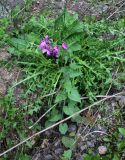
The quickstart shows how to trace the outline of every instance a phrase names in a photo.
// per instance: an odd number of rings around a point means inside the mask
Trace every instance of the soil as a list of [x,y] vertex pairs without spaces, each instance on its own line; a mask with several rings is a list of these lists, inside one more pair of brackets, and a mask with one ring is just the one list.
[[[117,18],[121,16],[124,16],[125,12],[125,9],[124,0],[118,1],[120,0],[105,0],[101,1],[97,0],[78,0],[76,1],[72,0],[68,0],[67,6],[70,11],[72,12],[76,11],[75,12],[79,13],[80,17],[82,18],[85,16],[94,16],[98,18],[99,19],[106,18],[110,17],[110,19]],[[46,10],[51,11],[51,14],[57,15],[63,8],[64,6],[65,0],[35,0],[33,3],[32,12],[30,13],[38,13],[38,14]],[[24,4],[24,0],[4,0],[0,2],[0,17],[2,17],[9,16],[12,10],[15,6],[25,7]]]

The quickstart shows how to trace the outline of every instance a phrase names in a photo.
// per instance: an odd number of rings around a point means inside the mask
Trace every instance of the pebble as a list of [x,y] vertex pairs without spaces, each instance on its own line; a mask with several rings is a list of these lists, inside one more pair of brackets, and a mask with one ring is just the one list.
[[59,140],[55,142],[54,146],[57,148],[60,148],[58,147],[62,144],[60,144],[60,140]]
[[85,145],[81,145],[80,148],[81,152],[82,151],[86,150],[87,146]]
[[99,154],[101,155],[105,155],[107,151],[107,150],[106,146],[99,146],[98,149]]
[[87,145],[87,146],[92,148],[93,147],[95,146],[93,141],[91,141],[89,142],[88,140]]
[[55,154],[58,155],[64,154],[62,153],[64,152],[62,148],[59,148],[55,150]]
[[53,159],[52,155],[49,154],[45,156],[44,159],[45,160],[53,160]]
[[81,155],[77,155],[75,160],[83,160],[83,156]]
[[125,96],[122,96],[120,100],[119,101],[119,105],[122,107],[124,107],[125,103]]
[[77,129],[76,125],[72,124],[70,125],[69,126],[69,127],[68,131],[71,132],[76,132],[76,128]]

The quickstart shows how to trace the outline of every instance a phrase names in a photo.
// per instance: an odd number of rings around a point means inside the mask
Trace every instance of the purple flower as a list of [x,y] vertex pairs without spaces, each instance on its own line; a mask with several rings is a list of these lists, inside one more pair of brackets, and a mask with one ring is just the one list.
[[47,53],[48,56],[52,55],[51,54],[51,52],[49,48],[47,49],[48,48],[42,50],[43,53]]
[[42,51],[44,53],[48,56],[56,57],[57,58],[59,54],[59,47],[57,46],[53,46],[52,44],[53,40],[48,38],[50,37],[47,35],[45,37],[40,43],[39,47]]
[[49,36],[47,34],[45,37],[45,41],[48,42],[49,40]]
[[63,42],[62,44],[62,48],[66,50],[68,49],[68,45],[67,44]]
[[42,49],[46,47],[47,45],[45,41],[43,39],[40,43],[39,48]]
[[54,46],[53,49],[53,56],[58,57],[59,51],[59,47],[58,46]]

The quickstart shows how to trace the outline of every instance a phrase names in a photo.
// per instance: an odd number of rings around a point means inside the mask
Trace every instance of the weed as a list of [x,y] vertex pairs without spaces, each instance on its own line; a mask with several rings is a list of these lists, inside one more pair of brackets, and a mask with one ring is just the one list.
[[[25,22],[7,38],[6,43],[10,46],[9,51],[13,57],[14,63],[21,67],[23,72],[22,79],[13,85],[11,89],[14,89],[20,85],[22,85],[24,90],[23,97],[26,101],[25,105],[16,108],[14,101],[14,95],[12,94],[8,101],[4,100],[7,102],[4,112],[8,114],[5,121],[3,116],[0,121],[5,123],[4,131],[3,129],[1,133],[1,139],[7,137],[8,129],[12,127],[20,137],[20,139],[25,137],[30,132],[24,131],[33,123],[30,117],[35,114],[41,113],[55,105],[55,106],[46,117],[46,121],[45,126],[50,125],[61,119],[67,115],[71,115],[84,107],[84,103],[80,98],[84,96],[88,96],[90,101],[91,102],[95,100],[97,95],[106,94],[111,82],[114,87],[121,87],[121,79],[117,81],[111,77],[119,65],[121,75],[124,70],[124,65],[125,61],[124,56],[125,51],[124,42],[124,19],[117,21],[111,23],[103,20],[98,22],[93,19],[85,19],[84,21],[80,21],[77,14],[72,15],[65,10],[55,19],[46,18],[42,15],[38,17],[33,16]],[[42,51],[39,47],[40,41],[44,39],[47,34],[52,41],[50,45],[59,47],[58,56],[49,56]],[[60,132],[65,133],[67,129],[67,124],[64,126],[60,126]],[[64,153],[64,157],[70,157],[72,153],[68,151]],[[80,116],[71,120],[78,122],[82,121]],[[29,119],[28,124],[25,120],[26,116]],[[46,98],[47,93],[52,96]],[[34,100],[31,95],[36,95]],[[23,130],[23,134],[19,134],[21,130]],[[55,92],[55,96],[50,94]]]

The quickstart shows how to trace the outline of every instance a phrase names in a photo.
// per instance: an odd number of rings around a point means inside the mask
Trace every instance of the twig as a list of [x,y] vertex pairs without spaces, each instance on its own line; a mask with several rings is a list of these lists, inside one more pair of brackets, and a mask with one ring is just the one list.
[[[98,119],[98,115],[96,118],[96,119],[92,125],[87,133],[88,134],[91,130],[92,128],[96,123]],[[98,109],[97,111],[95,114],[96,116],[96,113],[98,113]],[[82,130],[82,132],[81,135],[83,132]]]
[[120,10],[122,11],[118,11],[117,13],[125,12],[125,10]]
[[57,93],[56,91],[51,93],[41,96],[43,97],[40,97],[41,99],[47,97],[48,97]]
[[[112,81],[106,94],[106,97],[108,95],[110,90],[111,90],[113,81]],[[115,75],[118,73],[119,67],[118,67],[115,73]],[[115,77],[114,75],[113,80]]]
[[29,127],[29,129],[33,128],[44,116],[45,118],[45,115],[51,111],[57,104],[54,105],[43,114],[33,125]]
[[121,3],[125,1],[123,0],[119,2],[114,5],[119,5]]
[[87,134],[83,137],[81,135],[82,140],[84,141],[86,137],[93,134],[94,133],[98,133],[105,134],[109,135],[105,132],[103,131],[94,131],[92,132],[91,132]]
[[117,13],[119,9],[123,7],[125,5],[125,1],[124,3],[120,5],[121,6],[117,8],[107,19],[108,20],[116,13]]
[[[92,122],[89,122],[81,133],[80,133],[81,125],[79,131],[78,129],[78,134],[81,134],[84,133],[90,124]],[[97,123],[98,116],[97,116],[95,121],[93,125],[95,125],[96,121]],[[98,109],[94,115],[94,118],[95,116],[98,112],[99,111]],[[93,118],[92,119],[93,121]]]
[[77,115],[82,113],[84,111],[90,108],[95,106],[96,105],[100,104],[102,102],[114,97],[115,96],[120,95],[124,93],[125,93],[125,92],[120,92],[111,96],[109,96],[96,102],[89,106],[79,111],[64,119],[54,124],[49,127],[42,130],[36,133],[29,137],[17,144],[5,151],[0,154],[0,157],[11,151],[16,148],[25,143],[29,140],[33,139],[32,138],[37,136],[41,134],[41,133],[45,133],[44,132],[53,128],[66,121]]
[[[94,97],[98,98],[107,98],[113,96],[111,95],[99,95]],[[89,99],[89,97],[81,97],[81,100]],[[111,98],[116,97],[122,97],[120,96],[115,95]]]

